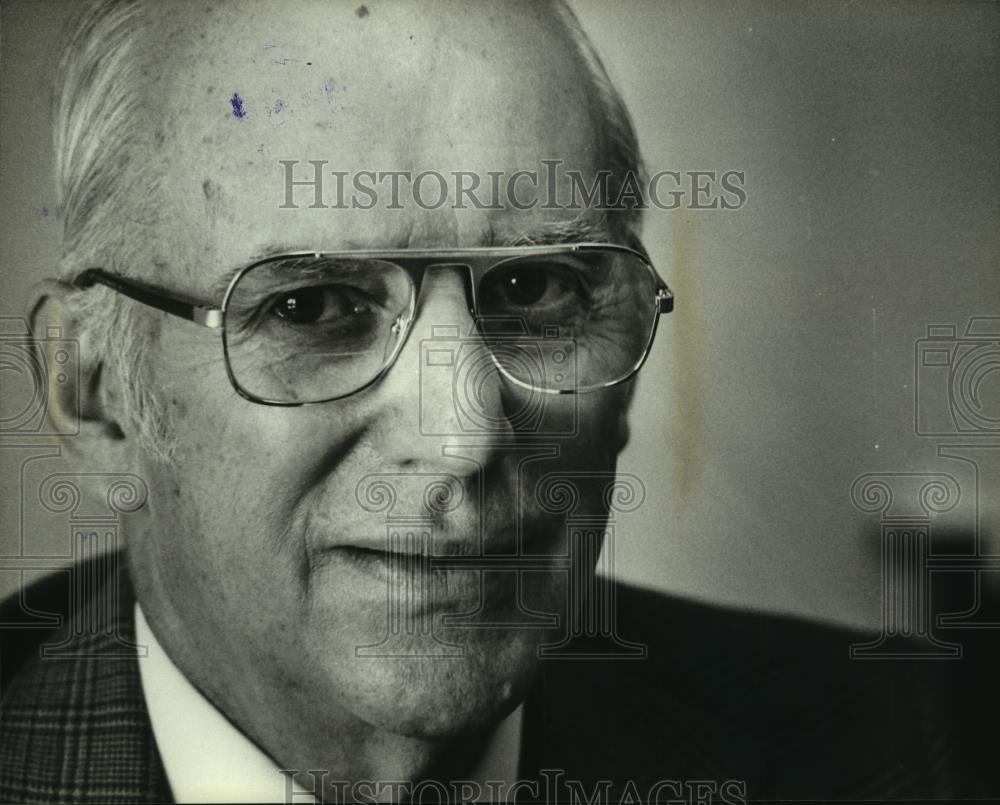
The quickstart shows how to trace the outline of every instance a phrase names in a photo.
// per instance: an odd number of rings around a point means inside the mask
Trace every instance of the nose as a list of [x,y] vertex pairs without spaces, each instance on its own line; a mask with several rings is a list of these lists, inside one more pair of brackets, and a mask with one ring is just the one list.
[[385,459],[398,466],[440,468],[453,462],[445,456],[445,447],[464,440],[475,441],[480,451],[495,448],[510,440],[513,430],[504,412],[504,383],[485,344],[476,329],[470,306],[469,272],[466,266],[440,265],[428,268],[424,275],[415,316],[396,362],[374,391],[384,416],[379,431],[380,450]]

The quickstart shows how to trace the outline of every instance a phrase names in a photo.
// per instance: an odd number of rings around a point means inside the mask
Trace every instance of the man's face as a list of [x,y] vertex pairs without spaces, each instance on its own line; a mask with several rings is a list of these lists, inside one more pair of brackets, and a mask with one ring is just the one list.
[[[170,465],[142,459],[153,493],[148,526],[130,535],[130,561],[147,619],[182,669],[229,717],[280,759],[281,749],[271,745],[283,719],[318,737],[373,727],[413,736],[452,736],[484,730],[517,704],[531,678],[542,630],[446,625],[441,618],[469,612],[474,622],[523,623],[513,572],[407,571],[387,584],[386,517],[429,517],[423,495],[428,482],[444,477],[462,502],[429,520],[436,554],[513,553],[520,532],[523,552],[554,555],[566,551],[565,516],[544,513],[534,493],[540,478],[561,471],[612,473],[623,438],[627,391],[622,387],[586,395],[545,397],[545,427],[560,432],[576,416],[576,436],[539,439],[509,424],[491,432],[426,437],[422,432],[460,432],[451,382],[420,383],[421,343],[436,325],[455,325],[466,335],[472,325],[461,271],[438,266],[424,280],[413,329],[391,373],[348,399],[287,409],[254,404],[236,395],[227,378],[219,334],[178,319],[164,317],[146,361],[177,445]],[[583,68],[554,20],[537,5],[455,6],[366,3],[366,7],[300,2],[248,14],[245,5],[193,11],[182,30],[164,14],[158,48],[163,77],[153,81],[146,106],[168,171],[158,191],[164,203],[146,264],[131,269],[160,286],[219,304],[219,284],[235,269],[273,251],[483,246],[544,232],[546,223],[571,220],[576,213],[563,210],[420,209],[404,194],[403,209],[312,209],[313,189],[296,190],[297,209],[285,209],[283,160],[298,160],[296,179],[313,176],[307,160],[328,160],[327,170],[459,170],[515,172],[554,157],[592,177],[600,166],[597,131]],[[554,565],[520,576],[523,600],[553,613],[565,610],[566,574]],[[493,374],[483,380],[477,405],[498,422],[524,402],[524,393]],[[412,632],[363,657],[356,650],[385,640],[388,599],[408,601]],[[364,494],[374,476],[383,476],[397,496],[392,511],[379,511]],[[583,482],[579,513],[600,511],[599,494]],[[458,646],[458,657],[427,657],[446,643]],[[233,94],[242,101],[242,118],[234,114]]]

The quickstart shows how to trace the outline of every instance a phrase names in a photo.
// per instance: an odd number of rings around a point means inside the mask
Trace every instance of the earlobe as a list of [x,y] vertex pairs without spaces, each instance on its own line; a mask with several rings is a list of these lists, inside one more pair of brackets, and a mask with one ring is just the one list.
[[66,294],[72,292],[64,285],[54,281],[46,281],[37,285],[32,294],[29,321],[33,338],[31,342],[39,366],[43,367],[46,386],[45,392],[47,429],[63,436],[66,448],[94,451],[96,442],[120,441],[125,438],[118,422],[117,408],[107,386],[110,379],[86,329],[80,326],[65,300]]

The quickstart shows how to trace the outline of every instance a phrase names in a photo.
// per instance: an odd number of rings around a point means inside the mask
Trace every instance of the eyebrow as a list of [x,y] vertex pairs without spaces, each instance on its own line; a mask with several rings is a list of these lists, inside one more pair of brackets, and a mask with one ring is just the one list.
[[607,242],[609,235],[606,217],[602,215],[597,219],[579,218],[568,221],[545,222],[527,231],[508,236],[497,237],[494,233],[488,245],[499,247],[558,245],[585,242]]
[[215,280],[212,287],[213,298],[222,298],[228,290],[234,277],[238,274],[247,266],[253,263],[286,254],[303,251],[302,246],[279,242],[270,242],[255,250],[242,264],[233,267],[226,271]]

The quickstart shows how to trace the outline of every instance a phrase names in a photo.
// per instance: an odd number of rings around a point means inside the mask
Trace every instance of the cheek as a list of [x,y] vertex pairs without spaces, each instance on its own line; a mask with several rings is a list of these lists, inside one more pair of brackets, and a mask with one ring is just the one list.
[[162,468],[164,494],[156,493],[159,509],[155,522],[157,529],[183,527],[183,532],[170,537],[188,542],[186,552],[210,565],[229,563],[249,573],[263,573],[271,563],[288,564],[297,573],[303,561],[309,510],[360,435],[370,417],[359,404],[336,403],[312,407],[284,407],[256,404],[237,395],[227,376],[220,342],[199,328],[185,328],[183,324],[165,326],[158,341],[153,385],[163,406],[173,448],[169,467]]
[[552,451],[551,456],[523,461],[515,471],[520,478],[519,499],[524,510],[520,514],[527,520],[537,517],[536,522],[563,534],[566,518],[606,515],[604,503],[608,486],[614,482],[618,456],[627,438],[626,420],[629,392],[619,387],[589,394],[552,396],[548,421],[573,425],[562,433],[552,432],[523,439],[521,447]]
[[601,470],[613,468],[619,454],[627,440],[627,412],[630,395],[624,387],[614,387],[610,389],[583,394],[559,396],[553,398],[551,419],[566,425],[566,435],[553,440],[559,445],[560,455],[565,457],[564,465],[578,461],[580,469]]
[[222,382],[193,383],[187,390],[178,382],[165,389],[172,449],[169,465],[153,467],[159,479],[154,491],[157,527],[170,522],[180,531],[170,539],[188,542],[187,551],[212,565],[221,559],[235,563],[250,571],[279,554],[294,555],[299,549],[295,532],[297,504],[317,477],[322,475],[330,454],[341,439],[329,422],[321,429],[305,425],[301,410],[261,406],[238,397],[223,377]]
[[624,438],[627,438],[626,417],[628,406],[632,396],[630,387],[624,384],[618,387],[582,394],[553,395],[512,386],[506,387],[501,395],[504,416],[513,431],[519,435],[533,439],[546,439],[561,445],[560,449],[583,454],[605,452],[616,454],[624,447]]
[[237,395],[228,378],[220,342],[206,343],[199,333],[184,331],[173,331],[161,340],[162,367],[154,380],[159,389],[158,398],[164,401],[166,423],[174,446],[172,461],[182,493],[193,502],[211,495],[213,511],[241,520],[240,512],[256,508],[281,507],[283,499],[310,477],[345,436],[335,419],[310,417],[309,409],[269,406],[253,403]]
[[[190,639],[201,646],[234,639],[257,640],[263,635],[277,646],[283,634],[293,635],[302,621],[301,605],[307,558],[307,510],[331,464],[331,454],[341,440],[335,423],[304,425],[300,409],[267,408],[244,401],[226,388],[186,398],[173,407],[174,449],[169,463],[148,459],[145,469],[150,485],[149,517],[146,532],[136,535],[132,560],[138,576],[148,580],[146,600],[181,614],[179,622],[200,625]],[[234,637],[217,635],[221,623]]]

